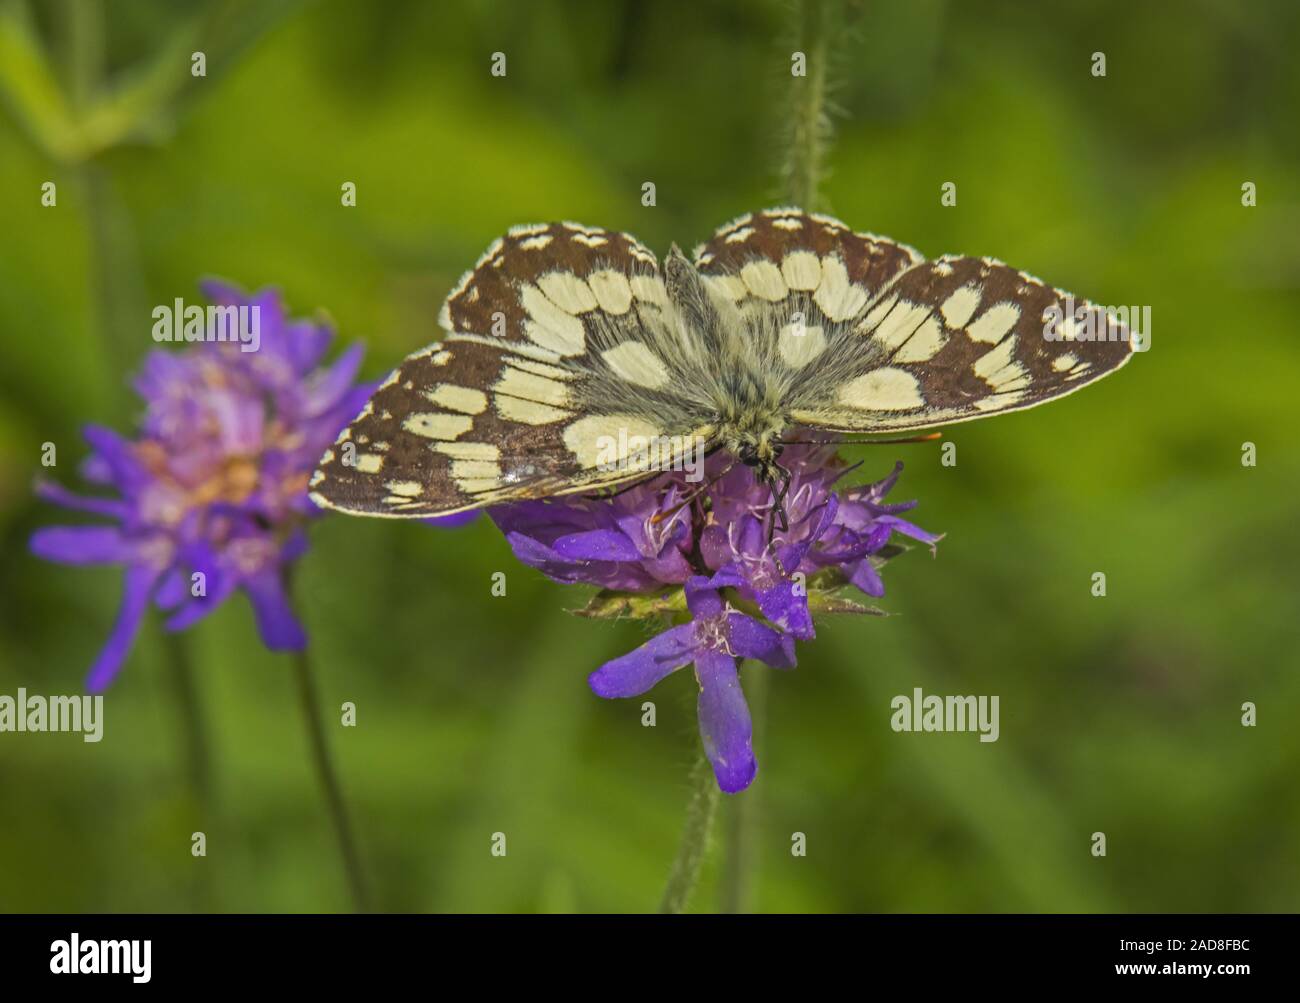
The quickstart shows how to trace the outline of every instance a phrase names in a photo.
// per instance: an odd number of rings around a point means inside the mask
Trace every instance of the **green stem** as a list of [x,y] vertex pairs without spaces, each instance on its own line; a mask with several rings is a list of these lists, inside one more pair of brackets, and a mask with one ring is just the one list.
[[351,891],[355,910],[359,912],[368,912],[370,899],[354,836],[350,818],[330,752],[323,721],[320,711],[315,679],[309,657],[305,650],[293,656],[301,706],[308,733],[312,758],[338,841],[347,881]]
[[820,207],[820,189],[823,178],[825,154],[832,132],[828,106],[828,63],[830,56],[831,0],[801,0],[796,7],[797,49],[806,55],[806,76],[792,78],[794,88],[788,115],[789,139],[783,173],[787,197],[805,210],[814,211]]
[[[179,714],[179,721],[189,789],[196,805],[199,830],[207,833],[210,840],[213,827],[217,824],[215,798],[213,792],[211,763],[206,725],[196,684],[192,656],[186,638],[180,633],[163,631],[164,645]],[[195,912],[212,912],[214,886],[210,865],[195,867],[194,890]]]
[[685,829],[662,898],[659,911],[666,914],[684,913],[696,884],[707,845],[719,793],[718,785],[711,766],[706,757],[701,753],[693,767],[691,775],[692,793],[688,804]]
[[182,726],[189,779],[205,824],[209,823],[213,804],[211,770],[207,730],[195,681],[192,657],[186,639],[179,633],[165,631],[164,636]]

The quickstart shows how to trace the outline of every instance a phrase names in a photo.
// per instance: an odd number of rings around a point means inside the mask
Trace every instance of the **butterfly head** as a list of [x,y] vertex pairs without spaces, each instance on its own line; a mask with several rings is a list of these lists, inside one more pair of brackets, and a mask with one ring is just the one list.
[[778,462],[783,446],[771,436],[743,441],[735,445],[733,451],[741,463],[755,470],[758,478],[768,483],[773,483],[782,476]]

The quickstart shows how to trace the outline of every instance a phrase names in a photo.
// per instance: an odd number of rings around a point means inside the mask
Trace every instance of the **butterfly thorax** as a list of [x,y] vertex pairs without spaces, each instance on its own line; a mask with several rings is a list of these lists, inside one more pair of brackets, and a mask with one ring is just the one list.
[[744,367],[723,377],[724,391],[719,397],[715,440],[740,461],[755,468],[764,480],[773,481],[780,475],[776,463],[782,449],[780,436],[787,423],[785,410],[780,401],[778,389],[771,380],[756,371]]
[[755,467],[762,478],[772,482],[780,473],[775,463],[781,452],[779,437],[787,422],[787,410],[783,402],[785,388],[755,349],[755,333],[746,329],[735,309],[719,309],[726,305],[707,291],[698,272],[674,245],[665,263],[667,291],[686,327],[695,329],[694,340],[711,348],[706,355],[709,387],[704,396],[711,399],[712,441],[747,465]]

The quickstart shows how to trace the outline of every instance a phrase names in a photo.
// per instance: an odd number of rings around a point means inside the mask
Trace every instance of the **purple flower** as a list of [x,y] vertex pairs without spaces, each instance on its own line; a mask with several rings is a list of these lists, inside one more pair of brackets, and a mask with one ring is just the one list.
[[334,333],[326,322],[290,320],[276,291],[265,290],[246,296],[227,284],[204,284],[204,293],[218,306],[253,307],[260,313],[258,350],[245,352],[237,341],[201,341],[182,351],[153,350],[147,357],[134,385],[146,403],[137,438],[127,439],[101,426],[87,426],[83,433],[92,451],[81,469],[86,481],[117,494],[85,498],[48,481],[37,484],[37,495],[58,505],[109,519],[109,524],[44,528],[33,533],[29,547],[39,558],[73,564],[115,563],[125,568],[125,593],[115,626],[90,671],[86,686],[100,692],[112,682],[130,649],[150,602],[168,612],[167,629],[182,630],[208,614],[239,589],[250,599],[262,639],[271,650],[301,650],[307,639],[285,592],[286,569],[306,550],[305,522],[319,514],[307,497],[307,481],[320,455],[367,400],[374,387],[354,382],[361,359],[360,345],[347,350],[330,365],[320,365]]
[[884,480],[855,487],[835,488],[850,470],[831,448],[797,445],[786,448],[780,461],[791,476],[783,504],[785,528],[773,525],[773,488],[724,452],[709,457],[702,484],[689,484],[681,473],[668,473],[604,499],[575,497],[502,506],[490,511],[519,559],[559,582],[595,584],[604,590],[587,614],[688,617],[629,654],[604,664],[589,677],[592,689],[602,697],[638,696],[674,670],[694,662],[702,740],[721,789],[730,793],[747,788],[756,772],[749,714],[739,682],[736,658],[753,658],[782,669],[795,666],[794,641],[814,638],[813,601],[850,584],[872,598],[884,594],[877,566],[895,533],[931,545],[940,539],[898,516],[916,504],[883,502],[902,470],[901,462]]
[[721,789],[731,794],[749,786],[757,769],[753,754],[750,716],[739,682],[736,657],[756,658],[776,668],[792,668],[796,663],[792,638],[728,607],[716,584],[703,577],[693,577],[685,584],[685,593],[692,620],[662,633],[629,654],[606,663],[590,675],[589,684],[596,694],[606,698],[639,696],[673,671],[693,661],[699,687],[698,714],[702,739]]

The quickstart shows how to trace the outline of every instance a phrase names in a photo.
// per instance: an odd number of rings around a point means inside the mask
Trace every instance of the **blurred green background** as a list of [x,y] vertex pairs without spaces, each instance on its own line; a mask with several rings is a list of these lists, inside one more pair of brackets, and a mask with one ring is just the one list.
[[[870,0],[844,49],[825,203],[848,223],[939,253],[992,254],[1100,303],[1152,305],[1154,348],[1117,376],[1047,408],[953,428],[959,463],[943,468],[934,444],[852,450],[873,478],[905,459],[897,498],[919,497],[918,523],[947,535],[936,556],[914,549],[885,570],[889,618],[827,621],[794,672],[770,675],[755,786],[721,805],[725,817],[747,798],[759,819],[754,907],[774,911],[1294,911],[1300,903],[1300,775],[1296,406],[1300,301],[1300,8],[1291,2],[1007,3]],[[369,377],[433,338],[440,299],[493,238],[513,224],[563,218],[632,231],[656,250],[695,244],[733,215],[786,201],[778,181],[790,86],[791,11],[771,2],[220,2],[0,0],[0,587],[0,694],[76,692],[116,613],[119,573],[41,565],[26,553],[30,531],[66,518],[30,498],[43,441],[59,444],[58,480],[74,485],[84,421],[129,427],[138,410],[125,380],[149,348],[152,305],[194,296],[201,275],[281,287],[296,312],[329,311],[344,341],[366,340]],[[678,842],[697,739],[689,672],[659,685],[657,728],[640,726],[640,701],[599,701],[585,686],[588,671],[644,638],[638,625],[583,621],[563,613],[586,598],[518,565],[486,519],[458,531],[335,516],[319,521],[298,578],[333,744],[381,910],[625,911],[654,908]],[[154,618],[107,699],[105,741],[93,746],[72,735],[0,735],[0,910],[347,910],[350,900],[312,771],[288,662],[261,649],[242,597],[188,635],[211,749],[215,804],[195,798],[167,647]],[[892,733],[889,700],[913,689],[1001,696],[1001,739]],[[693,907],[717,908],[725,853],[723,817]],[[337,727],[341,701],[357,702],[359,727]],[[208,77],[189,77],[191,50],[207,52]],[[190,833],[208,832],[207,859],[190,857]],[[57,182],[58,207],[40,207],[40,184]],[[507,53],[508,76],[489,75],[491,52]],[[489,594],[495,570],[508,572],[508,597]],[[957,182],[958,206],[940,206],[942,182]],[[1258,704],[1258,727],[1241,726],[1242,702]],[[357,207],[340,206],[342,182],[357,183]],[[508,834],[508,857],[488,853],[495,831]],[[1258,208],[1241,206],[1244,181],[1258,185]],[[657,184],[658,206],[640,205],[642,182]],[[808,856],[790,855],[791,833],[806,833]],[[1109,576],[1106,598],[1090,595],[1093,572]],[[1093,832],[1107,833],[1108,856],[1090,855]],[[1092,52],[1106,52],[1107,77],[1090,74]],[[1244,441],[1258,445],[1258,467],[1242,467]]]

